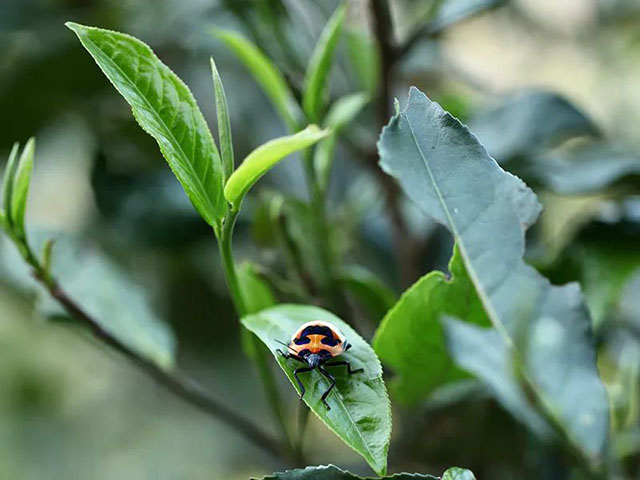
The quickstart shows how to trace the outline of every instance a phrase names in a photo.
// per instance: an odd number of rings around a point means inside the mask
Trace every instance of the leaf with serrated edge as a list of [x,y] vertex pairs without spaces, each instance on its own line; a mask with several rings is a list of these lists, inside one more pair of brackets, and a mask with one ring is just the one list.
[[404,403],[415,403],[422,399],[435,388],[465,377],[464,373],[454,365],[446,347],[444,333],[440,320],[443,314],[451,315],[477,325],[489,326],[490,322],[460,258],[459,249],[455,248],[449,267],[451,278],[447,278],[444,273],[437,271],[431,272],[420,279],[405,292],[400,299],[384,318],[375,335],[372,343],[376,352],[385,363],[392,367],[397,375],[391,384],[391,389]]
[[211,33],[224,42],[227,47],[232,51],[251,73],[272,103],[290,131],[295,133],[299,128],[301,113],[300,108],[283,75],[259,48],[243,37],[233,32],[216,29]]
[[224,195],[228,202],[237,207],[253,184],[279,161],[291,154],[304,149],[312,145],[328,135],[329,130],[322,130],[315,125],[309,125],[307,128],[293,135],[286,136],[271,140],[260,146],[250,153],[228,180],[224,189]]
[[503,171],[466,127],[418,90],[412,87],[407,109],[392,118],[378,142],[382,168],[397,179],[405,192],[421,209],[451,231],[460,249],[462,259],[487,314],[504,342],[517,351],[522,362],[522,374],[548,415],[562,428],[570,441],[586,455],[594,459],[601,454],[606,441],[609,415],[606,393],[598,374],[589,316],[578,286],[574,284],[556,287],[523,261],[525,229],[536,220],[540,210],[535,194],[519,179]]
[[[436,476],[415,473],[411,474],[407,473],[400,473],[389,476],[372,478],[373,477],[362,477],[343,470],[333,465],[327,465],[323,466],[310,466],[303,469],[298,469],[279,472],[264,477],[260,480],[383,480],[387,479],[392,480],[439,480]],[[475,480],[473,476],[469,477],[460,477],[460,480]],[[258,480],[256,477],[251,480]]]
[[364,372],[348,375],[344,367],[329,367],[336,378],[338,384],[327,398],[331,411],[321,401],[321,396],[329,387],[329,381],[317,371],[299,374],[307,391],[303,399],[311,410],[340,438],[363,457],[377,474],[384,475],[386,471],[386,461],[391,431],[391,414],[390,405],[382,376],[382,367],[372,348],[346,323],[329,312],[314,306],[300,305],[281,305],[242,318],[242,323],[266,344],[297,391],[298,387],[292,371],[304,365],[294,359],[285,359],[277,350],[287,350],[280,342],[288,343],[293,333],[303,324],[312,321],[326,321],[336,326],[352,345],[351,349],[340,356],[339,360],[349,361],[353,369],[364,368]]
[[225,182],[233,172],[234,166],[234,156],[232,140],[232,134],[226,96],[222,81],[213,58],[210,59],[215,96],[217,120],[219,136],[220,151],[223,168]]
[[310,122],[318,122],[323,106],[323,98],[325,91],[327,80],[331,67],[334,51],[341,33],[342,25],[346,12],[348,4],[344,1],[335,11],[327,23],[316,45],[307,69],[304,83],[302,104]]
[[11,206],[11,217],[17,233],[23,236],[25,235],[25,214],[30,182],[34,159],[35,147],[35,138],[30,138],[26,144],[21,154],[17,165],[13,182]]
[[226,204],[222,195],[223,177],[221,159],[205,120],[190,90],[169,68],[159,60],[148,46],[136,38],[117,32],[84,26],[69,22],[67,26],[75,33],[103,72],[130,105],[134,116],[142,128],[156,140],[164,157],[183,187],[194,206],[207,223],[213,226],[219,223],[226,213]]

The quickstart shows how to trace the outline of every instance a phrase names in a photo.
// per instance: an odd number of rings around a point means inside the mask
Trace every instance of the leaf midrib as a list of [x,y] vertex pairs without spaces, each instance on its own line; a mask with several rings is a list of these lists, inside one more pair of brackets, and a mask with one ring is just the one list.
[[[202,192],[206,192],[207,190],[203,184],[188,157],[184,151],[182,145],[178,142],[171,129],[166,124],[155,108],[147,98],[141,91],[138,86],[110,56],[97,44],[93,40],[87,36],[85,36],[85,41],[92,44],[126,79],[132,85],[140,97],[153,113],[156,118],[169,134],[169,137],[177,147],[192,175]],[[212,211],[214,219],[216,216],[216,209],[205,193],[205,199]],[[124,98],[124,95],[120,88],[113,82],[112,82],[114,86]]]

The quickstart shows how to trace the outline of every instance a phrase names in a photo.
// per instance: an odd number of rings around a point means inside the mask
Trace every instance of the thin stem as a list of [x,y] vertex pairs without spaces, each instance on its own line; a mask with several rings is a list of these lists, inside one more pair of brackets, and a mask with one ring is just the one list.
[[248,420],[233,411],[217,400],[208,395],[198,384],[176,372],[172,372],[162,369],[153,362],[138,353],[102,327],[100,323],[89,314],[67,294],[57,282],[43,268],[25,241],[17,244],[24,258],[33,269],[33,276],[66,311],[70,315],[91,332],[95,338],[119,352],[140,369],[178,397],[216,418],[239,432],[255,445],[273,455],[280,456],[287,456],[288,452],[284,451],[275,439]]
[[[238,278],[233,251],[232,241],[233,233],[239,210],[231,209],[225,219],[221,229],[215,229],[219,244],[221,259],[228,287],[237,315],[241,318],[249,313]],[[293,442],[287,427],[281,400],[273,374],[269,367],[262,343],[252,332],[251,337],[256,355],[252,358],[260,378],[272,412],[275,422],[288,446],[290,452],[294,452]]]

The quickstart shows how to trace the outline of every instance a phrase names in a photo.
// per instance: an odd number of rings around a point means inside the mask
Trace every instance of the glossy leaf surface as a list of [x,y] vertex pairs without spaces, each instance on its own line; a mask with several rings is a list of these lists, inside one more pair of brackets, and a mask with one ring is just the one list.
[[596,367],[594,346],[589,315],[579,288],[575,283],[557,287],[524,262],[524,232],[537,218],[540,208],[535,195],[522,181],[501,169],[467,128],[418,90],[412,87],[407,109],[395,116],[384,130],[379,142],[381,165],[386,172],[398,179],[404,191],[422,210],[451,231],[459,247],[462,260],[486,313],[502,340],[511,350],[515,348],[522,363],[523,377],[536,394],[547,415],[560,425],[574,445],[592,458],[599,456],[605,445],[608,427],[608,401]]
[[130,105],[134,116],[142,128],[156,140],[163,155],[195,207],[208,224],[215,225],[225,215],[226,207],[222,193],[223,172],[220,157],[207,124],[190,90],[169,68],[159,60],[148,46],[139,40],[126,34],[71,23],[67,23],[68,27],[75,32],[81,42],[114,86]]
[[286,359],[278,352],[287,349],[280,342],[288,343],[293,333],[304,323],[321,320],[331,323],[341,330],[353,347],[336,359],[349,361],[353,369],[363,368],[364,372],[348,375],[345,367],[327,367],[336,378],[337,385],[327,398],[330,410],[321,402],[321,396],[330,386],[329,381],[316,370],[299,375],[306,389],[304,401],[319,418],[350,447],[363,456],[372,469],[381,476],[386,473],[386,460],[391,430],[391,410],[382,375],[382,368],[374,351],[348,324],[329,312],[314,306],[298,305],[280,305],[241,319],[243,324],[266,344],[297,391],[298,387],[293,375],[294,369],[306,366],[294,359]]

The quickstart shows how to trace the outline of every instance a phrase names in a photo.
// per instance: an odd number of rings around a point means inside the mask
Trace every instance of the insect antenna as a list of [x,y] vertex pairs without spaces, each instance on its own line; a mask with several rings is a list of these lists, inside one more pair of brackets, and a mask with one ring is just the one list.
[[289,344],[285,344],[285,343],[277,339],[274,339],[275,341],[284,346],[289,350],[295,355],[297,355],[297,352],[292,348],[291,348]]

